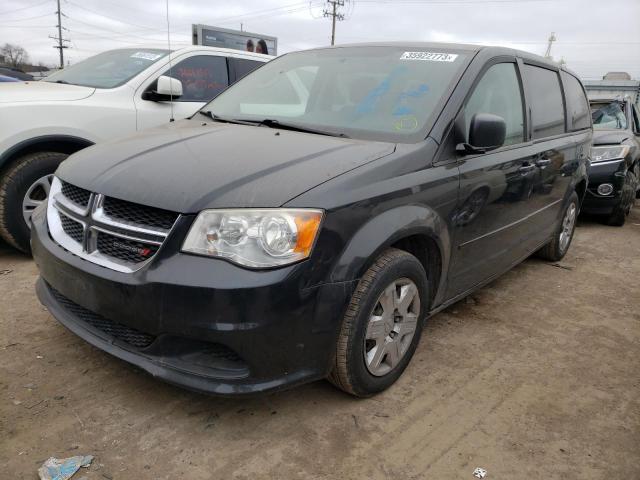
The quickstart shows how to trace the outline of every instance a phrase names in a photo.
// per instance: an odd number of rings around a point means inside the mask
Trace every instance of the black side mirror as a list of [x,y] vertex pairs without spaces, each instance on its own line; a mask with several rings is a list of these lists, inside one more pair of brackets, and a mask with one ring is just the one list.
[[472,117],[469,130],[468,143],[462,143],[457,145],[456,150],[461,153],[465,154],[472,153],[484,153],[487,151],[501,147],[504,143],[506,136],[506,121],[501,117],[496,115],[485,113],[477,113]]
[[142,95],[142,99],[159,102],[160,101],[167,101],[174,100],[182,96],[183,92],[182,84],[180,80],[166,76],[160,76]]

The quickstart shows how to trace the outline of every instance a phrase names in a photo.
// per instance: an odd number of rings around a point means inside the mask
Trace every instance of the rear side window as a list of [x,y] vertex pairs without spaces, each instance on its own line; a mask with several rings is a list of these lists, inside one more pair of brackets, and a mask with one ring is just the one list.
[[230,60],[233,64],[235,71],[235,81],[239,80],[263,64],[262,62],[244,59],[234,58],[230,58]]
[[589,104],[582,87],[579,81],[572,75],[563,72],[561,73],[565,90],[565,94],[567,105],[567,113],[571,123],[571,130],[574,131],[591,127],[590,116],[590,109]]
[[524,64],[524,72],[527,77],[527,81],[531,111],[531,119],[533,127],[533,138],[536,139],[557,135],[565,132],[565,117],[563,99],[558,74],[554,71],[543,68]]
[[175,101],[182,102],[208,102],[229,86],[226,57],[207,55],[198,55],[183,60],[172,66],[170,74],[168,70],[165,74],[177,79],[181,81],[183,89],[183,95]]
[[501,63],[492,66],[485,72],[468,101],[464,111],[466,131],[467,136],[473,115],[480,113],[488,113],[502,117],[506,124],[506,136],[504,145],[511,145],[523,142],[524,138],[523,115],[523,106],[520,86],[515,68],[515,63]]

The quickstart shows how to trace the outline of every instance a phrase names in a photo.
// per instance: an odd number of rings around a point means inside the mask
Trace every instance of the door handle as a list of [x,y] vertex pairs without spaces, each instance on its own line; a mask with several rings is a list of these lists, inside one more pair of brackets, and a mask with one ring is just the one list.
[[528,164],[529,165],[524,165],[519,168],[518,171],[521,173],[526,173],[530,172],[536,168],[536,167],[537,166]]
[[551,160],[547,158],[541,158],[535,162],[536,166],[541,167],[545,167],[551,164]]

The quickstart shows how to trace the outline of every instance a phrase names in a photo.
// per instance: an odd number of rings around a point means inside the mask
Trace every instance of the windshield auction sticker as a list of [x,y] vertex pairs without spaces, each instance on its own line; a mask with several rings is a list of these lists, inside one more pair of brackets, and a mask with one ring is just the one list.
[[426,52],[404,52],[400,58],[400,60],[414,60],[425,61],[448,62],[454,62],[458,56],[457,54],[444,53]]
[[131,58],[138,58],[153,61],[163,56],[164,55],[150,52],[145,52],[139,51],[131,55]]

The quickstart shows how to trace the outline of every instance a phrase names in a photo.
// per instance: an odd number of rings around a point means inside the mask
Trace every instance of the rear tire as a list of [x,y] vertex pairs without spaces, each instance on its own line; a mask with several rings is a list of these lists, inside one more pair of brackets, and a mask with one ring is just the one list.
[[[39,203],[45,202],[48,194],[44,179],[53,174],[59,165],[69,155],[56,152],[38,152],[21,157],[4,171],[0,180],[0,236],[8,243],[24,253],[30,253],[30,227],[25,220],[26,212]],[[29,193],[29,201],[25,201],[27,193]]]
[[579,201],[577,193],[573,192],[567,205],[564,211],[557,229],[550,241],[536,253],[539,257],[545,260],[557,262],[565,256],[569,248],[575,231],[576,221],[579,209]]
[[419,342],[424,317],[429,308],[429,290],[426,272],[416,257],[404,251],[391,248],[381,254],[360,280],[345,314],[338,339],[335,359],[332,370],[328,378],[331,383],[346,392],[359,397],[367,397],[387,389],[399,378],[411,359]]

